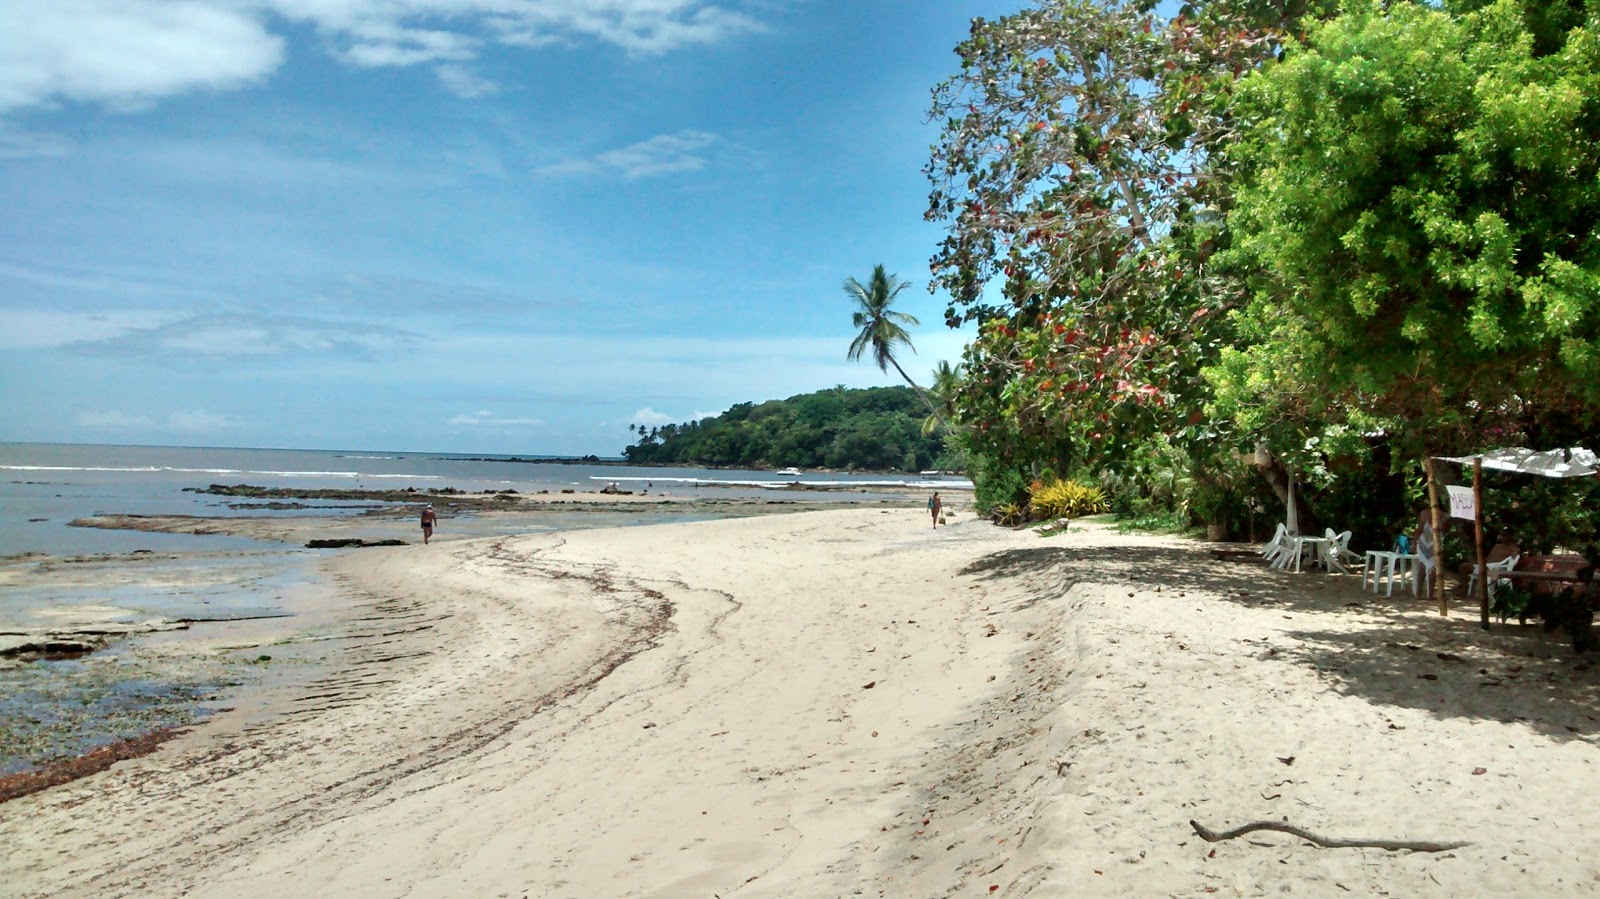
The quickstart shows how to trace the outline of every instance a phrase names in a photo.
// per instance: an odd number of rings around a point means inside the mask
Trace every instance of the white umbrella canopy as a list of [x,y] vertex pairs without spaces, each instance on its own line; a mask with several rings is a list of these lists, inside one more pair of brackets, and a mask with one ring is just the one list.
[[1521,447],[1508,447],[1485,451],[1480,454],[1461,457],[1439,457],[1444,460],[1469,465],[1481,458],[1483,468],[1488,469],[1559,478],[1595,476],[1600,470],[1600,458],[1593,451],[1580,447],[1539,451]]

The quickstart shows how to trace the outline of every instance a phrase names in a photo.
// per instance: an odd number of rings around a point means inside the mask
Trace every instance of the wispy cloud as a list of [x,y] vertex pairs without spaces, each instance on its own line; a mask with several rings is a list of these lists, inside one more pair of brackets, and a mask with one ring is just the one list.
[[100,430],[112,430],[149,427],[154,423],[148,416],[128,413],[120,410],[87,411],[78,415],[75,420],[76,424],[82,427]]
[[435,68],[436,75],[447,90],[460,97],[468,99],[495,94],[500,90],[499,85],[479,75],[467,66],[455,64],[443,64]]
[[229,417],[201,410],[173,412],[168,417],[167,424],[172,430],[197,433],[202,433],[233,429],[240,426],[239,422]]
[[79,343],[115,340],[129,334],[158,327],[168,316],[148,311],[74,312],[34,309],[0,308],[0,350],[25,350],[50,349]]
[[73,146],[72,142],[61,136],[41,133],[20,129],[0,120],[0,160],[13,159],[31,159],[63,156],[70,152]]
[[211,433],[239,428],[241,423],[230,417],[202,410],[175,411],[160,420],[146,414],[129,412],[122,410],[99,410],[83,412],[76,416],[76,424],[85,428],[101,431],[124,431],[162,429],[189,434]]
[[498,416],[490,410],[479,410],[475,413],[457,415],[449,419],[447,423],[453,426],[480,427],[527,427],[544,425],[545,421],[537,418],[527,417]]
[[159,98],[199,90],[231,90],[270,77],[286,59],[285,38],[271,29],[279,19],[313,28],[335,57],[350,65],[369,68],[444,63],[439,74],[445,88],[466,97],[482,95],[488,82],[459,65],[477,59],[485,47],[496,45],[536,48],[559,43],[602,42],[638,55],[656,55],[763,30],[760,20],[742,9],[759,6],[758,0],[289,0],[48,0],[0,0],[0,105],[0,113],[65,101],[136,107]]
[[611,173],[632,180],[677,173],[697,171],[705,168],[709,161],[709,153],[719,142],[718,135],[698,130],[684,130],[676,133],[660,135],[620,148],[599,153],[591,158],[575,158],[561,161],[540,169],[541,174],[555,176]]
[[85,352],[131,358],[180,366],[196,360],[266,358],[309,354],[364,359],[412,345],[417,336],[409,332],[368,322],[349,322],[290,316],[220,315],[192,316],[149,328],[129,330],[107,339],[77,341],[72,347]]

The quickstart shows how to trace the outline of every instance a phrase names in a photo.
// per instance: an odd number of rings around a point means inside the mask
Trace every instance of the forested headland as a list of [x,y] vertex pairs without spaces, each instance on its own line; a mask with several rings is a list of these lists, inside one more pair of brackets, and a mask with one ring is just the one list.
[[927,407],[914,391],[904,386],[855,389],[837,387],[778,400],[736,404],[720,415],[694,421],[655,427],[636,425],[637,442],[622,451],[627,461],[640,464],[685,464],[763,468],[799,467],[847,470],[918,471],[937,467],[961,468],[961,460],[946,454],[944,440],[940,432],[923,434]]

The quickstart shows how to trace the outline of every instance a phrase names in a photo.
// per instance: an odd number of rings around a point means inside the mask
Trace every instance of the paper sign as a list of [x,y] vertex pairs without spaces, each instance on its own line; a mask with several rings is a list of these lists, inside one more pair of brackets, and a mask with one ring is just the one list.
[[1473,491],[1470,487],[1450,485],[1447,488],[1450,506],[1450,517],[1472,520],[1477,516]]

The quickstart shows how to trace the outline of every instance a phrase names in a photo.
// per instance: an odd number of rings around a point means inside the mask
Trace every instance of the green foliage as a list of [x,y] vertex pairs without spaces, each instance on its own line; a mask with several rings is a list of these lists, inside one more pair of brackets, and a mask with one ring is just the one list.
[[1279,62],[1244,80],[1233,108],[1246,129],[1230,156],[1239,167],[1238,189],[1226,221],[1234,243],[1228,259],[1253,275],[1249,302],[1235,316],[1241,343],[1224,350],[1212,376],[1218,395],[1214,413],[1234,418],[1246,433],[1267,433],[1286,423],[1305,430],[1345,421],[1358,433],[1381,429],[1415,457],[1425,448],[1465,448],[1482,439],[1485,428],[1524,420],[1546,408],[1593,414],[1600,397],[1600,239],[1594,229],[1600,208],[1600,49],[1592,19],[1560,36],[1543,33],[1543,50],[1526,23],[1547,5],[1500,0],[1461,13],[1431,6],[1352,0],[1337,17],[1312,25]]
[[1274,29],[1295,16],[1272,4],[1213,2],[1185,5],[1177,16],[1161,16],[1145,0],[1040,0],[1035,7],[991,21],[974,19],[971,37],[957,47],[962,71],[936,88],[931,118],[944,127],[926,171],[935,186],[926,217],[945,224],[948,234],[931,262],[936,286],[950,293],[949,324],[976,321],[981,327],[965,358],[968,374],[956,406],[983,454],[1015,464],[1043,463],[1062,470],[1118,462],[1148,437],[1164,434],[1180,442],[1213,441],[1219,430],[1200,415],[1211,389],[1200,373],[1228,339],[1232,321],[1224,313],[1240,292],[1235,274],[1213,264],[1228,238],[1219,213],[1228,203],[1224,148],[1234,136],[1225,101],[1239,77],[1275,52]]
[[[1293,467],[1323,523],[1353,531],[1354,546],[1386,546],[1413,515],[1421,492],[1418,463],[1430,451],[1591,443],[1600,426],[1600,144],[1600,31],[1594,2],[1449,0],[1428,5],[1349,0],[1343,4],[1222,0],[1185,4],[1171,17],[1144,0],[1038,0],[1017,14],[975,23],[957,50],[962,70],[935,90],[932,118],[943,129],[925,170],[934,186],[927,215],[946,229],[932,262],[934,286],[949,293],[948,324],[978,323],[954,403],[993,505],[1016,501],[1022,473],[1040,466],[1064,473],[1098,472],[1118,515],[1221,522],[1236,532],[1282,516],[1282,503],[1235,452],[1262,449]],[[1592,523],[1577,511],[1555,510],[1541,542],[1574,542]]]
[[997,504],[989,510],[989,515],[994,522],[1003,526],[1013,527],[1026,522],[1028,518],[1028,510],[1026,506],[1020,503],[1012,502]]
[[1114,528],[1120,533],[1182,533],[1188,529],[1187,520],[1173,513],[1150,512],[1142,514],[1118,517]]
[[974,505],[981,514],[987,514],[998,508],[1009,505],[1021,507],[1026,503],[1029,481],[1022,471],[1015,466],[980,454],[971,455],[970,473],[974,484]]
[[1374,450],[1323,457],[1311,470],[1304,487],[1321,520],[1338,531],[1352,531],[1351,547],[1358,550],[1391,548],[1399,534],[1414,531],[1417,509],[1426,504],[1426,488],[1415,494],[1408,489],[1407,473],[1420,482],[1421,463],[1411,463],[1396,474],[1386,444],[1380,443]]
[[914,316],[890,308],[899,294],[909,283],[887,273],[881,264],[876,266],[866,285],[852,277],[845,280],[844,289],[857,308],[853,313],[852,324],[859,329],[847,352],[847,358],[855,362],[870,350],[873,363],[886,372],[897,347],[913,348],[906,326],[915,326],[920,323]]
[[687,464],[738,467],[786,467],[918,471],[932,467],[938,458],[948,459],[941,434],[923,435],[921,428],[923,404],[914,392],[904,387],[857,389],[835,388],[757,404],[739,403],[720,416],[656,428],[639,427],[639,440],[622,451],[626,460],[639,464]]
[[1502,624],[1510,617],[1525,617],[1531,609],[1533,601],[1533,595],[1508,584],[1502,584],[1494,589],[1491,599],[1490,610]]
[[1559,549],[1590,554],[1591,548],[1600,543],[1600,481],[1591,478],[1555,479],[1490,471],[1485,471],[1483,513],[1487,541],[1497,535],[1508,535],[1527,554],[1549,554]]
[[1082,484],[1072,481],[1058,481],[1048,484],[1042,484],[1030,490],[1030,504],[1035,518],[1044,519],[1066,518],[1071,519],[1106,511],[1107,505],[1104,493],[1100,487]]

